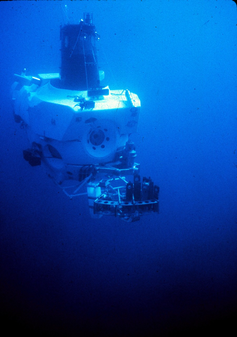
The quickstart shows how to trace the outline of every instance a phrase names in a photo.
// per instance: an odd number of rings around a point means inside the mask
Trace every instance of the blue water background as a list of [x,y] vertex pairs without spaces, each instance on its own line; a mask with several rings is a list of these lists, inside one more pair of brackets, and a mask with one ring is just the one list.
[[90,219],[86,198],[69,200],[46,175],[40,166],[32,168],[23,158],[21,151],[29,146],[25,133],[13,119],[10,91],[14,73],[20,73],[25,66],[29,75],[45,72],[58,72],[60,64],[59,25],[64,23],[62,5],[67,2],[0,2],[1,84],[0,97],[0,177],[1,195],[0,199],[1,307],[9,329],[14,325],[24,332],[69,336],[93,333],[97,336],[129,336],[157,333],[165,335],[180,331],[189,333],[201,329],[227,326],[237,308],[237,98],[237,8],[234,2],[221,0],[177,1],[172,0],[114,1],[67,1],[70,22],[77,22],[86,11],[93,12],[94,22],[101,37],[99,55],[104,68],[107,82],[111,89],[128,89],[140,96],[142,107],[137,134],[133,136],[143,176],[151,176],[160,187],[160,214],[143,217],[140,222],[126,223],[114,218]]

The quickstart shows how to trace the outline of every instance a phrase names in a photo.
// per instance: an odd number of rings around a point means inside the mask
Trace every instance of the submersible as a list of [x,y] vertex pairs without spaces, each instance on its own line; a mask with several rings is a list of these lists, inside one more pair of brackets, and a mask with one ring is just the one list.
[[138,96],[127,89],[120,89],[112,90],[107,86],[101,84],[104,78],[104,72],[100,69],[98,64],[96,43],[99,37],[92,19],[92,13],[85,13],[82,20],[77,24],[66,24],[60,27],[61,53],[61,67],[59,73],[40,73],[35,76],[26,75],[26,69],[19,75],[15,74],[15,81],[12,86],[12,96],[15,121],[21,125],[26,131],[30,146],[23,151],[23,157],[32,167],[40,165],[44,166],[48,175],[70,198],[87,195],[90,213],[93,218],[99,218],[104,215],[118,217],[126,221],[135,221],[145,214],[159,213],[159,187],[153,183],[151,178],[141,178],[139,172],[140,164],[135,162],[136,156],[135,146],[129,137],[136,132],[141,105]]

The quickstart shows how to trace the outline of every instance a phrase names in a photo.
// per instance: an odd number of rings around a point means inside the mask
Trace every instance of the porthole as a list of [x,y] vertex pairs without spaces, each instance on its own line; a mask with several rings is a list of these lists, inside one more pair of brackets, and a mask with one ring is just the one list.
[[101,145],[103,142],[105,138],[105,136],[104,132],[100,129],[96,130],[93,130],[90,135],[90,140],[91,144],[95,145],[96,146]]

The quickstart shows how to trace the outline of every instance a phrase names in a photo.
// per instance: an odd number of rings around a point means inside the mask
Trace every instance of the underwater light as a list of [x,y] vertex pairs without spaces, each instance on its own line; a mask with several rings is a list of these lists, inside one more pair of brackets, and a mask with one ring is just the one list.
[[136,154],[135,145],[130,139],[130,135],[136,132],[141,105],[138,96],[126,89],[111,90],[108,86],[104,87],[100,84],[104,77],[104,73],[98,66],[96,43],[99,38],[90,13],[85,13],[79,24],[66,24],[60,28],[61,50],[61,64],[60,73],[39,74],[35,76],[27,76],[25,68],[21,75],[15,75],[15,81],[12,87],[12,96],[15,121],[25,128],[30,144],[30,148],[23,151],[24,158],[32,166],[41,165],[45,167],[48,175],[70,198],[87,194],[91,216],[97,218],[107,215],[118,217],[126,221],[138,221],[142,215],[159,211],[159,187],[154,184],[150,177],[141,179],[139,172],[139,164],[135,162]]

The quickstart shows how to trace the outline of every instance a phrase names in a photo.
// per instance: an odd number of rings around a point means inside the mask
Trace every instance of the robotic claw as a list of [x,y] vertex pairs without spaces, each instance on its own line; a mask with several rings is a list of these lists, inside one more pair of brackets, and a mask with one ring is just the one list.
[[38,74],[38,76],[27,76],[25,69],[21,75],[15,75],[15,81],[12,87],[12,96],[15,121],[25,129],[30,143],[30,148],[23,151],[23,157],[32,166],[44,165],[48,175],[70,198],[87,194],[91,216],[96,219],[106,215],[118,217],[126,221],[138,221],[142,215],[159,211],[159,187],[154,184],[150,177],[141,179],[139,172],[139,164],[135,162],[136,152],[134,144],[130,139],[130,135],[136,132],[141,105],[138,96],[126,89],[112,90],[107,86],[103,86],[104,73],[98,66],[96,44],[99,38],[92,20],[92,14],[86,12],[79,24],[67,24],[61,27],[60,31],[61,47],[61,72],[57,73]]

